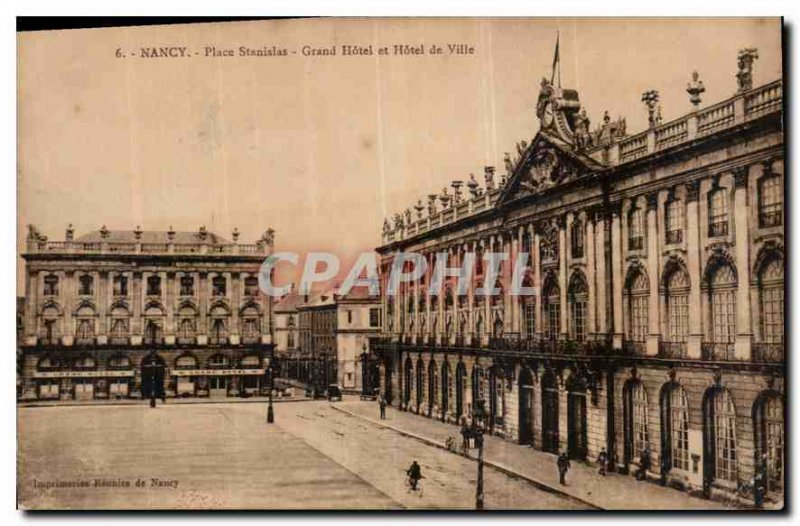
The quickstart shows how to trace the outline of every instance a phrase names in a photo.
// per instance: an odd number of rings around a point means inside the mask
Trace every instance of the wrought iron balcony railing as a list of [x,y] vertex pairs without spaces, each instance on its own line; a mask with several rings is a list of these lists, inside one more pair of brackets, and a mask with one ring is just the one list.
[[709,225],[708,233],[709,237],[716,237],[727,236],[729,231],[728,228],[728,222],[726,221],[711,223]]
[[680,244],[683,240],[683,230],[674,230],[666,232],[666,244]]
[[752,349],[753,361],[767,363],[779,363],[785,361],[785,347],[783,343],[769,343],[760,342],[756,343],[753,343]]
[[763,212],[759,214],[759,223],[761,228],[765,228],[779,226],[782,224],[782,214],[781,210],[776,212]]
[[735,360],[734,344],[729,342],[703,342],[701,346],[701,356],[703,360],[712,361],[731,361]]
[[687,347],[686,342],[681,342],[661,341],[659,344],[658,357],[670,359],[685,359],[687,356]]

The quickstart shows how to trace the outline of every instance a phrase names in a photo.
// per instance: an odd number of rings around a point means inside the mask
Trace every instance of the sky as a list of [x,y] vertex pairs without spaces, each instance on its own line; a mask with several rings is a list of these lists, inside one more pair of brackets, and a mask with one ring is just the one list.
[[[23,250],[27,224],[34,224],[52,240],[63,240],[67,224],[73,223],[77,236],[105,225],[110,229],[196,230],[202,225],[227,238],[236,226],[242,243],[253,243],[269,226],[276,230],[276,251],[333,251],[347,264],[360,252],[378,247],[383,220],[457,179],[466,180],[472,172],[482,181],[483,165],[502,166],[503,153],[538,132],[535,105],[541,77],[550,77],[556,34],[560,42],[562,87],[575,88],[595,128],[605,112],[626,118],[629,134],[646,127],[646,110],[640,100],[643,91],[659,89],[665,122],[691,111],[686,85],[695,69],[706,86],[703,106],[728,98],[736,92],[737,50],[758,47],[753,83],[764,84],[782,76],[780,19],[548,19],[330,19],[266,21],[18,33],[18,244]],[[205,57],[207,47],[238,51],[238,46],[287,48],[287,57]],[[318,49],[346,45],[373,46],[373,56],[302,56],[303,45]],[[443,55],[377,55],[377,48],[397,44],[442,46]],[[141,58],[141,47],[185,46],[188,56],[177,58]],[[447,44],[473,46],[474,55],[450,55]]]

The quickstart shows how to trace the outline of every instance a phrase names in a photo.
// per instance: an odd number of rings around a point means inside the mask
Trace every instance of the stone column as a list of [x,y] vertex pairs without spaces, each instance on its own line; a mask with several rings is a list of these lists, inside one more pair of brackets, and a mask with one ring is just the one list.
[[646,354],[653,356],[658,355],[659,339],[659,322],[660,318],[659,311],[659,292],[658,288],[659,276],[659,253],[658,204],[658,193],[652,193],[647,196],[647,264],[649,280],[648,325],[648,335],[646,345]]
[[133,309],[130,327],[131,341],[131,345],[141,345],[142,341],[142,314],[143,278],[141,272],[136,272],[131,275],[130,285],[131,291],[131,304]]
[[617,349],[622,347],[623,326],[622,305],[622,237],[621,221],[622,207],[618,203],[612,207],[611,241],[612,257],[612,299],[613,321],[613,338],[612,342],[613,348]]
[[701,277],[700,268],[700,254],[698,206],[700,181],[692,181],[687,184],[686,197],[687,204],[686,208],[687,252],[687,264],[691,287],[689,298],[689,335],[687,343],[687,353],[689,359],[701,359],[702,325],[701,295],[700,284]]
[[595,233],[592,217],[585,217],[585,229],[584,233],[585,245],[586,269],[586,276],[588,284],[588,297],[587,328],[587,333],[590,339],[596,338],[597,328],[596,320],[597,306],[596,280]]
[[106,345],[108,342],[108,310],[110,306],[109,295],[110,284],[109,283],[109,272],[93,272],[93,276],[97,285],[95,292],[96,304],[98,308],[98,321],[96,329],[97,345]]
[[568,278],[567,271],[567,265],[566,224],[566,218],[562,216],[557,219],[559,230],[559,242],[558,255],[559,259],[560,305],[560,329],[559,340],[566,340],[569,333],[568,328],[568,315],[569,307],[567,301]]
[[208,290],[208,277],[207,273],[194,272],[194,276],[198,305],[197,336],[197,341],[198,345],[207,345],[208,341],[208,335],[207,328],[208,322],[207,318],[208,314],[208,299],[210,295]]
[[240,343],[241,331],[239,315],[239,309],[241,302],[241,281],[242,283],[241,274],[237,272],[227,272],[224,274],[229,288],[225,290],[230,301],[231,312],[229,340],[232,345],[237,345]]
[[735,343],[735,356],[737,360],[747,360],[751,359],[752,335],[750,296],[750,277],[749,246],[749,228],[748,219],[749,215],[747,191],[749,170],[749,166],[742,166],[734,169],[733,174],[735,188],[734,195],[735,251],[735,256],[737,271],[736,311],[737,315],[736,320],[737,333]]
[[165,273],[165,292],[166,298],[165,302],[166,318],[164,331],[165,337],[165,344],[174,346],[176,338],[175,316],[177,292],[176,291],[179,281],[176,273],[170,272]]
[[24,331],[26,344],[35,346],[37,338],[37,324],[39,301],[41,296],[38,285],[43,279],[39,270],[26,271],[26,280],[25,291],[26,297],[24,321]]
[[74,271],[68,270],[63,273],[60,277],[60,282],[63,287],[63,311],[64,311],[62,343],[66,346],[71,346],[74,341],[74,321],[73,316],[75,308],[75,299],[76,295],[75,284],[76,280]]
[[521,333],[520,312],[520,295],[512,295],[511,287],[515,266],[519,257],[522,232],[522,227],[517,227],[514,231],[516,235],[512,234],[511,241],[511,253],[510,260],[507,265],[508,269],[507,273],[507,281],[506,285],[507,295],[511,309],[511,322],[510,327],[512,332],[519,334]]
[[610,277],[607,271],[606,258],[606,240],[605,211],[601,209],[597,209],[594,215],[594,229],[596,238],[595,249],[595,261],[597,269],[596,277],[597,291],[596,311],[597,315],[597,333],[604,337],[608,334],[607,311],[607,293]]
[[542,321],[543,315],[541,311],[542,307],[542,293],[541,272],[540,265],[541,261],[540,252],[540,243],[541,239],[535,228],[529,224],[529,231],[533,238],[531,260],[531,264],[533,271],[533,275],[534,285],[537,289],[537,293],[534,298],[535,302],[535,333],[540,336],[542,332]]

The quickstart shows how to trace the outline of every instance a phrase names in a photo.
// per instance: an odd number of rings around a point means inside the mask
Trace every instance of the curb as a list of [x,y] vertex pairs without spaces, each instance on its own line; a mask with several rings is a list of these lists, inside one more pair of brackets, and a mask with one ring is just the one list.
[[[595,511],[606,511],[603,507],[566,492],[561,489],[518,472],[497,462],[484,459],[484,464],[508,476],[524,480],[535,487],[548,493],[555,494],[579,503]],[[348,415],[368,422],[383,428],[391,430],[401,435],[414,439],[431,446],[456,454],[472,461],[477,462],[477,460],[469,455],[448,450],[445,444],[429,438],[409,432],[385,423],[357,414],[338,406],[331,404],[334,409]]]

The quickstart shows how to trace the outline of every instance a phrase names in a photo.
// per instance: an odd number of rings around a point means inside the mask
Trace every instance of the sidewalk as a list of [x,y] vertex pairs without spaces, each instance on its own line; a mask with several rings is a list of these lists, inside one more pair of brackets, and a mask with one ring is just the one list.
[[[543,489],[568,496],[596,508],[610,510],[711,510],[716,511],[740,509],[725,506],[721,503],[692,496],[680,491],[645,482],[638,482],[633,477],[611,473],[604,478],[598,474],[595,466],[572,461],[566,486],[560,485],[553,455],[495,437],[486,435],[484,445],[484,459],[487,465],[511,475],[520,477]],[[357,417],[444,449],[447,437],[452,435],[460,446],[461,441],[458,428],[435,420],[387,407],[387,420],[378,420],[378,404],[346,401],[332,405],[333,407]]]

